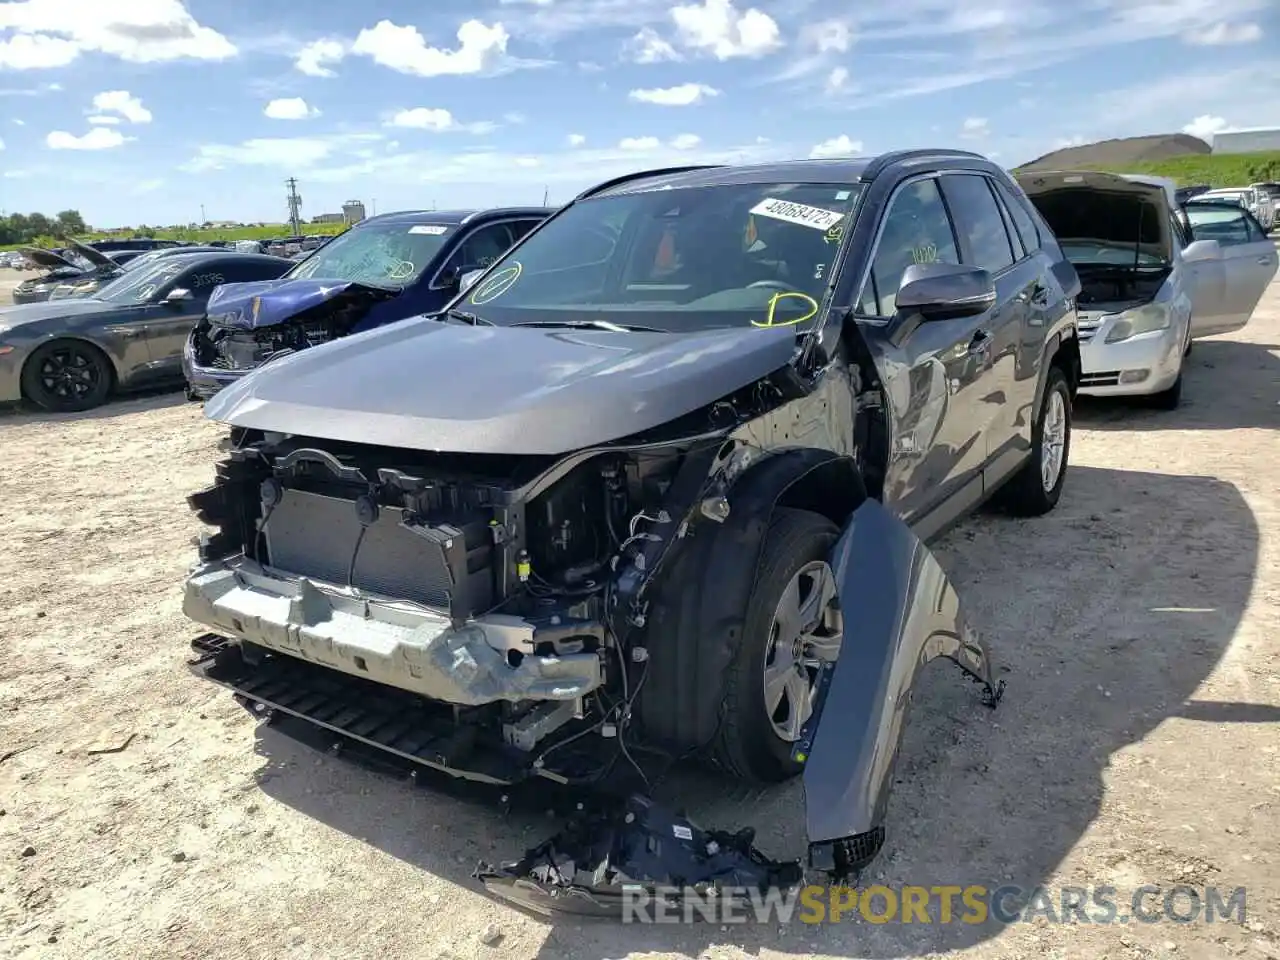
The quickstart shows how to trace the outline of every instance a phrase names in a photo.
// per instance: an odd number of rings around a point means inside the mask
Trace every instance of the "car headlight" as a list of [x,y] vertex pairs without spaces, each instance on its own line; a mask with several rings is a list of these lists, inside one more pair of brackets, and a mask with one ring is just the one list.
[[1159,304],[1148,304],[1122,313],[1106,335],[1104,342],[1109,344],[1124,341],[1140,334],[1168,328],[1171,323],[1171,316],[1167,307]]

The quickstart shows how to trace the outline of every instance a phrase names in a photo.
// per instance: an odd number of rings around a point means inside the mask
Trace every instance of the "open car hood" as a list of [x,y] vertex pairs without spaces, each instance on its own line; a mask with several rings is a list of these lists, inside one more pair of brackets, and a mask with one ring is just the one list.
[[101,251],[68,237],[67,246],[95,267],[120,267],[117,262]]
[[209,298],[207,313],[211,325],[226,328],[247,330],[269,327],[297,318],[324,304],[339,306],[341,301],[351,302],[367,301],[369,305],[398,296],[399,292],[349,281],[317,279],[280,279],[273,280],[226,284],[217,287]]
[[23,247],[18,250],[24,257],[39,266],[52,269],[57,268],[69,268],[80,272],[84,272],[84,267],[52,251],[34,247]]
[[1086,171],[1032,172],[1017,175],[1016,179],[1061,242],[1068,245],[1097,244],[1101,246],[1122,247],[1168,262],[1172,259],[1173,245],[1170,217],[1173,206],[1171,182],[1162,178]]
[[343,441],[455,453],[554,455],[604,443],[659,426],[715,401],[787,365],[795,352],[796,338],[792,329],[743,327],[682,334],[459,325],[421,316],[370,330],[271,361],[218,393],[205,407],[206,417],[235,426]]

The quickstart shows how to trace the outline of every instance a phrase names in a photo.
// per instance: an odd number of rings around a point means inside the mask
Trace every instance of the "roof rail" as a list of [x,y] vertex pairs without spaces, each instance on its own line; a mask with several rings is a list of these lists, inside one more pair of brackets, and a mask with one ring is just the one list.
[[935,158],[943,159],[948,158],[976,159],[990,162],[985,156],[974,152],[954,149],[927,148],[919,149],[892,151],[879,155],[862,171],[862,179],[871,179],[878,175],[891,165],[914,159]]
[[705,169],[713,169],[726,166],[722,164],[698,164],[692,165],[678,166],[639,171],[610,179],[584,191],[574,198],[574,202],[588,198],[605,190],[632,181],[652,177],[675,174]]

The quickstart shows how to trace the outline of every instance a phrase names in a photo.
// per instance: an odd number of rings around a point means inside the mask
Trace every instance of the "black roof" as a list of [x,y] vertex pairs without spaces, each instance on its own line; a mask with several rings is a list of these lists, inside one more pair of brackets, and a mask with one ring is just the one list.
[[879,156],[781,161],[756,164],[686,167],[639,172],[598,185],[580,196],[615,195],[665,189],[759,183],[849,183],[873,179],[889,167],[901,164],[923,164],[936,161],[958,161],[963,164],[993,164],[980,154],[950,149],[929,149],[888,152]]
[[499,207],[479,209],[422,210],[399,211],[382,214],[362,220],[356,226],[362,226],[378,223],[389,223],[455,225],[493,219],[503,219],[511,217],[545,218],[557,211],[555,207]]

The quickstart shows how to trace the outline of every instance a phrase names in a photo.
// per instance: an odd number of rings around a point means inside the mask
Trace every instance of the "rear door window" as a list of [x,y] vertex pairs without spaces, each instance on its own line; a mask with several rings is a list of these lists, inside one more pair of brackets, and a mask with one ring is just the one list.
[[942,188],[960,239],[965,261],[995,274],[1012,265],[1014,261],[1014,251],[1004,221],[985,176],[972,174],[949,174],[941,177]]
[[1024,246],[1029,252],[1040,248],[1039,236],[1031,216],[1028,212],[1025,203],[1020,200],[1006,184],[994,179],[992,183],[1001,198],[1013,221],[1016,232],[1021,239]]

